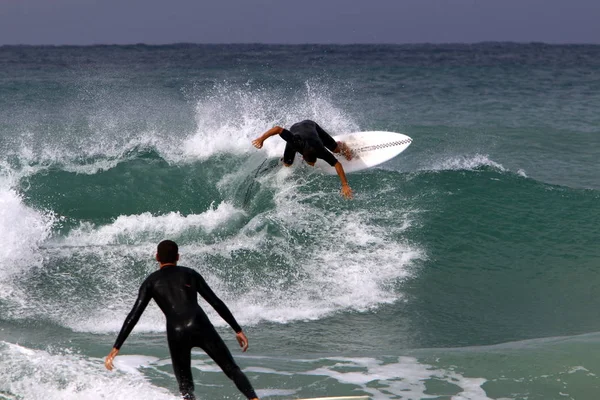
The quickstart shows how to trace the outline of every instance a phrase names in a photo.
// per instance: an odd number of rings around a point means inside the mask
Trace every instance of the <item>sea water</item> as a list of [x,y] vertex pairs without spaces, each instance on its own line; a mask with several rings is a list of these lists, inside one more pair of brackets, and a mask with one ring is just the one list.
[[[116,371],[109,372],[102,365],[145,277],[158,268],[154,256],[157,242],[169,238],[180,244],[181,264],[198,270],[229,307],[249,337],[249,352],[240,352],[232,331],[204,301],[200,301],[262,399],[366,394],[375,399],[598,399],[600,388],[600,118],[600,46],[486,43],[473,45],[325,46],[202,45],[55,47],[0,46],[0,399],[177,399],[178,392],[166,344],[164,316],[152,301],[115,361]],[[340,197],[340,179],[313,171],[299,159],[289,170],[278,165],[278,136],[268,140],[260,151],[250,141],[275,125],[287,126],[304,119],[313,119],[333,135],[363,130],[387,130],[411,135],[414,143],[398,157],[378,167],[347,176],[356,197],[351,202]],[[204,399],[242,399],[242,395],[200,348],[192,356],[197,397]]]

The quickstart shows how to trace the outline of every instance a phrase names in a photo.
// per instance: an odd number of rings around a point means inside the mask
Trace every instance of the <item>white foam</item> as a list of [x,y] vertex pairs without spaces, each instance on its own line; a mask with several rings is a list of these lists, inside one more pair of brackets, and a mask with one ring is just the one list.
[[[136,279],[133,285],[127,271],[131,266],[127,260],[145,260],[147,274],[155,271],[158,265],[153,258],[157,243],[153,241],[145,244],[110,247],[97,246],[69,248],[58,247],[52,251],[69,253],[76,251],[81,258],[94,257],[100,252],[104,255],[98,264],[89,267],[84,266],[91,277],[103,284],[94,288],[94,292],[101,290],[109,290],[120,295],[111,297],[97,297],[69,299],[62,298],[59,304],[49,309],[46,315],[52,317],[55,321],[76,331],[102,333],[119,331],[126,316],[135,302],[138,286],[143,281]],[[210,267],[202,261],[206,255],[217,255],[230,258],[231,253],[241,250],[250,251],[256,249],[256,243],[264,238],[264,233],[247,237],[241,234],[225,241],[205,245],[200,243],[180,246],[181,259],[179,264],[195,268],[201,272],[215,291],[229,303],[231,288],[210,272]],[[143,332],[164,332],[166,319],[155,303],[151,301],[132,334],[136,335]],[[223,323],[220,317],[216,316],[215,320],[219,324]]]
[[117,360],[118,364],[130,364],[129,367],[110,372],[105,369],[102,359],[92,359],[68,352],[51,352],[31,349],[5,342],[0,342],[0,352],[2,361],[0,365],[0,392],[31,400],[42,399],[47,400],[90,399],[106,399],[147,398],[159,400],[174,400],[179,398],[165,389],[152,385],[137,368],[153,360],[147,357],[135,359],[133,358]]
[[263,389],[261,390],[257,390],[257,395],[261,398],[267,398],[273,396],[281,396],[290,397],[296,395],[297,392],[298,394],[298,390],[282,389]]
[[[403,216],[396,225],[376,226],[369,221],[377,211],[360,211],[354,210],[337,214],[318,208],[309,202],[312,197],[328,196],[339,196],[336,192],[327,194],[319,192],[303,194],[300,188],[314,176],[291,176],[288,168],[281,168],[260,179],[262,184],[276,186],[275,208],[253,218],[242,232],[250,235],[266,224],[274,224],[281,229],[282,236],[270,236],[259,242],[255,251],[267,254],[274,253],[286,262],[286,266],[271,265],[272,271],[265,271],[271,278],[265,282],[248,284],[246,290],[235,296],[229,296],[228,303],[242,324],[255,324],[264,320],[283,323],[298,320],[315,320],[342,310],[362,311],[401,299],[403,295],[395,289],[396,284],[409,277],[415,261],[426,257],[421,249],[398,240],[397,236],[411,225]],[[210,283],[223,291],[227,291],[227,285],[211,276]],[[390,219],[398,215],[383,209],[380,216]],[[298,237],[310,237],[307,243],[294,245]],[[213,321],[220,325],[224,323],[217,316]]]
[[[215,292],[226,302],[240,322],[245,325],[268,321],[284,323],[299,320],[314,320],[344,310],[362,311],[402,299],[398,284],[410,276],[415,261],[426,257],[422,249],[398,239],[411,223],[403,210],[373,209],[366,211],[354,210],[336,213],[312,204],[312,199],[338,195],[337,192],[304,192],[303,186],[320,177],[284,168],[276,168],[260,179],[262,184],[275,190],[275,208],[254,217],[234,235],[221,237],[215,243],[203,243],[196,233],[194,242],[181,247],[181,264],[199,269]],[[124,243],[128,246],[118,246],[114,251],[124,257],[149,259],[148,272],[155,270],[150,259],[156,242],[166,236],[181,235],[188,230],[204,226],[202,233],[209,232],[241,212],[228,204],[221,205],[197,216],[182,216],[176,213],[160,216],[145,214],[118,218],[114,223],[103,227],[84,226],[70,233],[65,242],[73,246],[82,246],[77,252],[110,253],[114,250],[96,246]],[[69,326],[76,330],[102,332],[119,330],[123,320],[114,318],[116,311],[125,317],[138,293],[129,286],[121,285],[127,291],[111,309],[101,301],[96,310],[86,311],[80,318],[70,319]],[[284,260],[285,265],[266,264],[263,270],[249,270],[242,265],[234,270],[219,270],[204,261],[206,255],[228,258],[243,248],[263,258]],[[164,331],[164,319],[156,307],[150,306],[139,323],[135,332]],[[118,288],[123,278],[116,269],[124,267],[109,259],[101,268],[101,274],[108,274]],[[204,304],[216,326],[226,323]],[[381,220],[398,222],[375,225],[370,221],[375,217]],[[281,234],[265,233],[268,224],[277,228]],[[298,237],[306,239],[306,243],[294,245]],[[262,267],[253,264],[253,269]]]
[[[185,239],[180,248],[181,264],[199,269],[215,291],[229,306],[238,320],[245,325],[268,321],[284,323],[299,320],[313,320],[344,310],[364,311],[403,298],[396,284],[410,276],[414,262],[425,257],[422,249],[397,239],[411,225],[402,210],[330,212],[312,204],[311,199],[339,195],[335,192],[303,192],[303,186],[317,177],[280,168],[273,171],[269,177],[262,178],[263,184],[275,186],[275,208],[256,216],[235,234],[212,239],[219,227],[244,216],[244,212],[227,203],[222,203],[200,214],[184,216],[178,213],[154,216],[149,213],[118,217],[113,223],[102,226],[83,224],[64,237],[46,240],[43,251],[35,251],[37,255],[56,260],[68,260],[68,264],[79,265],[77,273],[60,274],[58,270],[46,277],[55,291],[67,291],[79,286],[86,288],[90,295],[48,297],[42,293],[38,300],[35,293],[28,295],[28,305],[19,311],[21,317],[34,316],[42,310],[45,316],[76,331],[97,332],[114,332],[119,330],[137,295],[137,284],[157,267],[153,259],[156,243],[166,237],[173,236]],[[229,258],[241,250],[272,259],[272,251],[285,261],[286,267],[267,264],[262,271],[250,271],[243,266],[231,271],[215,270],[213,266],[204,262],[206,256]],[[165,321],[159,309],[151,303],[133,333],[164,331]],[[383,220],[397,219],[397,224],[374,225],[370,220],[375,216]],[[226,324],[208,306],[204,305],[216,325]],[[107,298],[96,294],[108,290],[119,292],[119,297]],[[282,235],[266,233],[265,227],[272,224],[281,230]],[[310,238],[305,245],[293,245],[297,237]],[[146,272],[139,273],[141,261]],[[134,262],[137,273],[130,272]],[[210,243],[202,243],[207,235]]]
[[[12,189],[0,186],[0,236],[4,242],[0,249],[0,258],[2,262],[2,268],[0,268],[0,281],[1,281],[24,269],[42,265],[43,258],[39,251],[39,247],[51,234],[51,229],[56,219],[52,213],[39,211],[25,205],[22,196]],[[7,293],[2,290],[3,295]]]
[[[290,396],[343,395],[330,391],[344,389],[344,395],[362,395],[367,394],[374,400],[397,398],[408,400],[435,399],[446,396],[454,400],[491,400],[483,388],[487,380],[480,377],[468,377],[456,371],[455,367],[443,368],[420,362],[417,358],[404,356],[396,358],[386,357],[385,361],[367,357],[336,357],[316,359],[301,359],[283,360],[279,358],[257,357],[244,357],[246,365],[251,360],[254,365],[245,367],[243,371],[251,375],[268,375],[265,380],[283,382],[280,388],[276,384],[268,389],[257,389],[259,395]],[[203,353],[195,351],[194,365],[204,373],[222,374],[220,369]],[[435,389],[428,385],[431,381],[448,383],[441,389],[444,393],[435,393]],[[302,382],[302,387],[289,389],[289,383]],[[329,390],[325,393],[315,393],[314,390],[325,389]],[[322,377],[334,380],[342,385],[333,384]],[[455,391],[454,395],[447,392],[450,388]],[[280,366],[276,369],[270,368],[274,364]]]
[[[362,311],[401,299],[402,295],[394,289],[395,284],[410,276],[413,262],[424,257],[423,252],[413,246],[391,239],[390,235],[401,233],[408,226],[404,223],[394,228],[377,227],[367,224],[368,213],[353,212],[335,217],[330,222],[334,228],[319,232],[315,231],[317,246],[305,254],[302,249],[290,248],[287,238],[268,237],[259,226],[266,220],[279,219],[277,223],[292,229],[296,234],[303,228],[310,229],[308,221],[317,217],[321,211],[307,206],[308,217],[300,220],[294,210],[302,204],[297,204],[293,207],[282,207],[255,218],[237,234],[210,245],[197,244],[182,246],[180,250],[182,257],[181,264],[199,269],[209,284],[231,309],[238,320],[245,325],[268,321],[284,323],[299,320],[314,320],[338,311],[347,310]],[[72,316],[80,304],[58,309],[69,309],[70,318],[56,317],[60,321],[64,320],[73,330],[99,332],[118,331],[126,314],[134,303],[137,292],[131,285],[119,287],[121,279],[118,270],[124,267],[108,259],[96,274],[105,274],[122,293],[119,299],[99,300],[95,310],[82,312],[77,319]],[[282,270],[276,265],[267,265],[265,270],[258,273],[258,282],[255,277],[257,272],[242,268],[231,272],[237,275],[234,282],[223,279],[230,275],[225,271],[219,271],[201,261],[205,255],[228,257],[240,249],[260,253],[276,252],[288,260],[291,270]],[[134,334],[146,331],[164,331],[165,321],[159,309],[151,303],[135,329]],[[136,257],[152,254],[155,243],[137,247]],[[203,304],[215,324],[223,326],[225,322],[208,306]],[[115,251],[127,251],[126,256],[132,258],[133,245]],[[148,272],[153,271],[155,267],[149,259]]]
[[517,174],[521,176],[526,178],[528,177],[525,171],[526,170],[520,169],[518,171],[517,169]]
[[[184,159],[205,159],[215,154],[221,153],[242,154],[258,151],[251,146],[251,141],[275,125],[290,127],[293,123],[306,119],[312,119],[318,122],[331,133],[357,131],[358,127],[349,115],[333,105],[326,87],[307,82],[304,89],[295,94],[291,99],[287,95],[258,89],[254,90],[234,88],[227,84],[218,85],[207,95],[198,101],[196,108],[197,131],[184,140],[182,146]],[[269,156],[276,156],[281,148],[282,139],[272,138],[265,142],[263,153]]]
[[424,170],[443,171],[441,170],[471,170],[487,166],[492,167],[501,171],[506,171],[506,169],[500,164],[490,159],[488,155],[476,154],[474,155],[469,155],[446,158],[446,159],[435,161],[431,165],[421,168]]
[[121,371],[126,372],[129,374],[141,374],[139,370],[140,367],[144,367],[149,365],[152,363],[156,363],[159,359],[155,357],[146,356],[138,355],[120,355],[115,358],[113,363],[114,367]]
[[[591,371],[582,366],[574,366],[576,367],[573,367],[566,373],[571,374],[581,371],[590,373],[589,372]],[[587,374],[590,375],[594,375],[592,374]]]
[[[169,162],[176,163],[204,160],[216,154],[245,154],[258,151],[251,144],[251,140],[277,124],[287,127],[296,122],[306,119],[314,119],[333,134],[357,131],[359,127],[350,115],[335,105],[329,88],[325,85],[308,81],[303,87],[290,97],[289,92],[280,92],[262,88],[241,87],[227,83],[218,84],[197,99],[194,115],[197,128],[191,132],[170,130],[153,121],[154,117],[143,114],[141,120],[135,120],[139,113],[138,104],[125,103],[128,113],[109,102],[81,117],[87,122],[87,134],[82,134],[79,126],[73,128],[73,122],[64,121],[63,130],[55,133],[52,140],[42,140],[39,133],[30,131],[15,132],[4,157],[17,159],[21,169],[30,168],[37,172],[52,165],[74,173],[93,174],[113,168],[120,163],[135,157],[139,150],[152,149]],[[276,137],[266,142],[263,154],[274,156],[282,141]],[[137,124],[132,125],[132,118]]]
[[0,249],[0,258],[2,263],[0,267],[0,298],[8,300],[3,311],[4,316],[12,315],[12,306],[17,308],[26,306],[27,296],[23,294],[18,285],[14,280],[14,276],[19,276],[24,272],[43,266],[44,258],[39,250],[45,241],[51,236],[53,224],[58,220],[52,212],[35,209],[25,204],[24,197],[14,189],[15,185],[23,177],[23,172],[16,172],[6,161],[0,161],[0,236],[4,242]]
[[31,133],[22,133],[12,149],[8,150],[6,154],[6,158],[17,158],[19,165],[19,169],[29,175],[39,172],[51,166],[57,166],[66,171],[84,174],[93,174],[113,168],[120,163],[133,158],[138,150],[155,148],[159,150],[166,150],[172,148],[172,143],[164,140],[157,132],[151,131],[135,134],[131,136],[108,132],[101,130],[87,137],[81,137],[67,134],[54,141],[42,141],[38,139]]
[[270,374],[277,375],[292,376],[293,374],[288,372],[284,372],[275,370],[271,368],[259,367],[248,367],[243,369],[244,372],[251,372],[263,374]]
[[167,237],[176,237],[188,233],[192,233],[200,228],[205,233],[209,233],[233,218],[243,216],[245,211],[236,208],[228,202],[222,202],[216,208],[213,206],[201,214],[192,214],[185,216],[178,212],[173,212],[163,215],[154,215],[148,212],[137,215],[121,216],[117,217],[113,223],[108,225],[97,227],[93,224],[86,222],[81,223],[80,227],[72,230],[64,241],[64,245],[79,246],[118,244],[132,244],[159,241]]
[[115,167],[119,164],[125,160],[122,158],[114,158],[110,159],[101,159],[97,160],[81,165],[74,164],[68,163],[62,166],[62,170],[79,174],[93,175],[99,172],[106,171],[111,169]]
[[[308,375],[326,376],[334,379],[339,382],[358,386],[363,391],[370,394],[374,400],[389,399],[389,392],[405,400],[436,399],[440,396],[426,394],[426,381],[433,378],[447,382],[460,387],[462,391],[452,396],[452,400],[491,400],[481,386],[487,381],[482,378],[467,378],[453,371],[442,370],[426,364],[422,364],[414,357],[399,357],[397,363],[384,363],[374,358],[355,358],[337,357],[325,359],[334,362],[332,365],[318,368],[302,373]],[[345,367],[345,372],[339,371],[339,367]]]

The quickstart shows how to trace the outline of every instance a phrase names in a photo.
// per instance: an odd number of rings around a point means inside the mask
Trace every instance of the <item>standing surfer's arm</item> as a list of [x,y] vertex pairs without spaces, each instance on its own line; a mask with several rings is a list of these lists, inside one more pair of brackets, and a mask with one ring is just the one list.
[[347,181],[343,167],[340,162],[337,162],[334,166],[342,184],[341,192],[344,197],[348,199],[352,199],[353,196],[352,191]]
[[198,292],[217,312],[232,328],[236,333],[236,339],[244,353],[248,348],[248,340],[246,336],[228,308],[221,299],[220,300],[208,285],[204,279],[200,274],[196,274]]
[[223,301],[216,295],[208,285],[204,279],[201,275],[197,273],[196,276],[197,281],[196,283],[197,291],[217,312],[231,327],[237,334],[243,330],[239,325],[230,311]]
[[259,149],[263,147],[263,142],[267,139],[272,136],[281,134],[284,130],[283,128],[279,126],[275,126],[266,132],[256,139],[252,141],[252,143],[255,147]]
[[112,350],[106,358],[105,365],[108,370],[113,370],[113,360],[119,352],[120,348],[131,332],[139,320],[139,319],[147,306],[151,298],[151,294],[148,285],[147,281],[141,285],[139,292],[138,297],[132,309],[126,318]]

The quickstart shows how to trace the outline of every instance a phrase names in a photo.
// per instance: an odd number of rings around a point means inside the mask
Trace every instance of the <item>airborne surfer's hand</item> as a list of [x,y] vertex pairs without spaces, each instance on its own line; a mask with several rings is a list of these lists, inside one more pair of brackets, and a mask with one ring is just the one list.
[[257,149],[261,149],[265,140],[272,136],[281,134],[284,130],[283,128],[279,126],[275,126],[254,140],[252,142],[253,146],[257,148]]
[[342,185],[341,192],[342,196],[346,198],[347,199],[352,199],[353,197],[353,193],[351,189],[348,184],[344,184],[346,185]]
[[341,191],[342,196],[346,198],[347,199],[352,199],[353,196],[352,191],[347,181],[344,170],[342,164],[338,161],[334,166],[342,184]]
[[263,145],[263,141],[260,137],[252,141],[253,146],[257,148],[257,149],[261,149]]
[[248,348],[248,340],[246,336],[243,331],[239,331],[241,332],[236,333],[236,338],[243,352],[247,352],[246,351]]
[[119,349],[113,348],[106,358],[105,361],[105,366],[110,372],[114,368],[113,363],[113,361],[116,356],[119,352]]

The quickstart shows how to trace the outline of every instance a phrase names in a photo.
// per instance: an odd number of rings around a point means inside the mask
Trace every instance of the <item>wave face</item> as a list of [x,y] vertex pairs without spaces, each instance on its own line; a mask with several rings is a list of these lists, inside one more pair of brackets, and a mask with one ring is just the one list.
[[[248,374],[254,376],[262,397],[348,395],[348,390],[381,398],[562,398],[563,394],[590,400],[585,389],[597,384],[592,360],[576,349],[597,346],[599,300],[595,296],[600,254],[600,171],[598,167],[600,84],[600,47],[484,44],[471,46],[199,46],[0,47],[0,181],[0,329],[5,333],[0,344],[0,393],[8,398],[101,398],[101,388],[118,384],[116,399],[143,392],[151,398],[177,398],[164,339],[164,318],[156,306],[149,307],[130,338],[117,375],[101,372],[101,364],[136,297],[139,284],[157,267],[154,257],[157,242],[167,238],[180,244],[181,264],[198,269],[250,334],[253,355],[239,359]],[[390,130],[408,134],[415,140],[407,152],[383,165],[347,176],[356,196],[351,202],[340,198],[338,177],[322,175],[299,162],[290,169],[278,166],[280,138],[271,138],[259,152],[249,142],[274,125],[288,126],[309,117],[333,134],[362,130]],[[218,369],[201,353],[193,354],[197,384],[213,399],[236,395],[226,380],[211,387],[200,384],[219,380]],[[527,367],[538,358],[565,366],[557,369]],[[227,340],[230,334],[222,320],[202,303]],[[35,373],[39,365],[46,371],[41,384]],[[565,347],[573,350],[573,357],[560,359]],[[500,360],[509,359],[520,367],[512,370]]]

